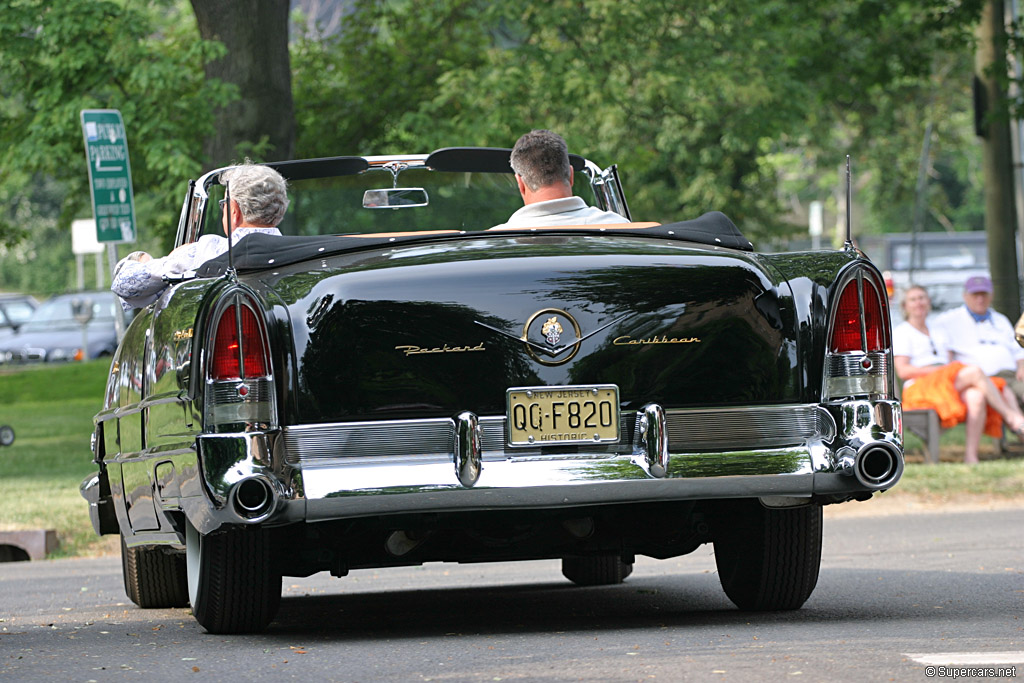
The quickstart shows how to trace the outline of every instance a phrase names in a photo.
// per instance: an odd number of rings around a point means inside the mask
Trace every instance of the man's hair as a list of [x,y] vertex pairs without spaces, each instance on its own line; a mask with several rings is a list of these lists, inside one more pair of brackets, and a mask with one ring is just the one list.
[[536,191],[540,188],[562,183],[568,185],[570,181],[570,167],[567,144],[561,136],[548,130],[534,130],[520,137],[512,150],[510,162],[513,171],[520,176],[531,191]]
[[231,199],[237,202],[245,221],[256,225],[277,226],[283,218],[289,203],[286,181],[278,172],[266,166],[254,164],[247,159],[244,164],[230,169],[221,174],[220,183],[228,185]]

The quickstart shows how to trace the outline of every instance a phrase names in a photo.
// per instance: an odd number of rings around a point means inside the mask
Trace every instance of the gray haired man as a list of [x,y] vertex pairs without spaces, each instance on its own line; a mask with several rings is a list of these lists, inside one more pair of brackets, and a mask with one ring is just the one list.
[[229,188],[230,203],[221,200],[221,219],[225,236],[211,234],[203,235],[195,242],[183,245],[164,257],[155,259],[145,252],[134,252],[120,261],[115,268],[111,290],[121,298],[125,308],[141,308],[155,301],[168,285],[163,276],[179,274],[194,270],[203,263],[228,251],[228,235],[232,245],[253,232],[281,236],[277,226],[283,218],[289,203],[285,179],[275,170],[246,160],[245,164],[231,168],[221,175],[221,183]]

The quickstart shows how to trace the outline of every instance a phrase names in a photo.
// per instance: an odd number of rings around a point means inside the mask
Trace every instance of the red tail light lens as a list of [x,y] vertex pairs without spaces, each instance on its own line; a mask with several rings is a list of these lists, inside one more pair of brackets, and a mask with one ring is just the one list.
[[852,280],[845,287],[839,298],[830,345],[831,351],[838,353],[854,351],[860,351],[862,346],[860,318],[861,316],[857,290],[858,280]]
[[218,323],[210,374],[213,380],[225,380],[260,377],[267,376],[269,366],[266,347],[254,312],[246,306],[241,306],[242,358],[242,367],[239,367],[239,350],[238,323],[236,317],[236,306],[232,305],[225,309]]
[[[843,290],[839,298],[830,346],[831,352],[838,353],[859,351],[872,352],[880,352],[886,348],[886,331],[884,314],[878,291],[872,283],[866,280],[861,281],[856,279],[850,281]],[[859,282],[863,282],[863,300],[864,304],[863,317],[867,348],[863,348],[861,334],[861,309],[858,293]]]
[[873,285],[865,280],[864,284],[864,298],[865,308],[864,315],[868,352],[878,352],[884,350],[886,346],[884,318],[880,302],[879,294]]

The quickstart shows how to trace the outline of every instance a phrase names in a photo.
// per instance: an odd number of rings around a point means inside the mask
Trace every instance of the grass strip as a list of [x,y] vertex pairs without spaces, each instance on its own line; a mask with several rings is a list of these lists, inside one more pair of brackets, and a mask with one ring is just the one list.
[[960,463],[943,463],[932,465],[908,463],[901,481],[887,494],[914,495],[933,497],[949,497],[971,495],[1012,498],[1024,496],[1024,459],[1017,458],[985,460],[975,465],[967,465]]
[[59,546],[54,558],[96,553],[109,546],[108,542],[95,534],[90,523],[87,504],[79,493],[79,485],[84,477],[95,471],[90,445],[94,414],[100,411],[110,362],[101,360],[86,363],[44,364],[3,369],[0,373],[0,424],[9,425],[15,430],[16,438],[13,445],[0,450],[0,530],[33,529],[56,529]]

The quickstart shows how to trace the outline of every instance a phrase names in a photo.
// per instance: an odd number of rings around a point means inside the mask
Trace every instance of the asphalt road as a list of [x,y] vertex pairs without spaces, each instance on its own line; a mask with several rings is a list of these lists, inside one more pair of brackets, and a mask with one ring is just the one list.
[[733,607],[720,589],[709,545],[686,557],[661,562],[639,557],[635,573],[622,586],[576,589],[561,577],[557,562],[456,565],[355,572],[342,580],[320,575],[304,579],[287,578],[280,616],[263,635],[226,637],[206,634],[184,609],[143,611],[128,603],[122,589],[119,557],[0,564],[0,679],[65,681],[186,680],[429,681],[643,681],[647,680],[924,681],[942,665],[1012,667],[1017,679],[1024,680],[1024,508],[992,511],[827,519],[822,570],[817,589],[802,610],[785,613],[741,613]]

